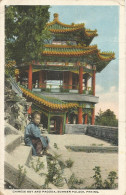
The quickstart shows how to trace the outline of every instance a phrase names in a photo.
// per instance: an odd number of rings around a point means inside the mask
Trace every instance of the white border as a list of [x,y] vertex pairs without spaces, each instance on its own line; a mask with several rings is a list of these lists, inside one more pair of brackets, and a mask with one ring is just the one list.
[[[1,72],[0,79],[0,145],[1,143],[0,152],[0,195],[2,191],[4,195],[5,194],[25,194],[23,193],[14,193],[13,190],[4,190],[3,188],[4,180],[3,182],[4,177],[4,173],[3,169],[4,165],[4,123],[3,119],[4,117],[4,103],[3,105],[4,99],[4,53],[4,6],[7,5],[61,5],[110,5],[108,6],[114,5],[118,5],[120,8],[119,30],[119,186],[118,190],[96,190],[100,195],[124,195],[124,192],[126,192],[126,158],[126,137],[125,133],[126,127],[126,74],[125,53],[125,33],[124,29],[125,25],[125,4],[124,0],[87,0],[53,0],[34,0],[30,1],[26,0],[4,0],[0,2],[0,36],[1,40],[0,44],[1,48],[0,53],[0,74]],[[85,190],[85,193],[81,193],[82,194],[97,194],[95,193],[91,193],[95,190],[91,190],[88,193],[89,190]],[[49,192],[47,193],[37,193],[40,194],[49,194]],[[68,193],[58,193],[59,194],[70,194]],[[80,194],[80,193],[69,193],[71,194]],[[33,192],[36,190],[32,190]],[[57,194],[57,193],[53,193],[53,194]],[[35,193],[30,193],[33,194]]]

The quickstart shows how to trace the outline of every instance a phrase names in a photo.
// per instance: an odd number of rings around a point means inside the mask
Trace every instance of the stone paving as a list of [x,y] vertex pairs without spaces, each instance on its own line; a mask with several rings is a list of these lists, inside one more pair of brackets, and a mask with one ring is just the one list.
[[[81,187],[83,188],[92,184],[93,182],[92,178],[91,178],[94,174],[93,168],[96,166],[100,166],[101,168],[101,173],[103,177],[103,179],[105,179],[110,171],[114,171],[118,172],[118,154],[116,153],[105,153],[97,152],[93,153],[81,152],[75,152],[71,150],[66,148],[65,146],[88,146],[97,147],[95,146],[102,147],[109,147],[107,148],[113,147],[111,144],[96,138],[89,136],[83,134],[83,135],[66,134],[62,135],[48,134],[43,134],[48,136],[50,140],[50,147],[49,152],[54,154],[55,152],[61,155],[60,159],[64,161],[70,159],[74,162],[72,169],[65,169],[65,171],[64,175],[67,179],[69,179],[73,172],[77,178],[81,178],[85,181],[83,185]],[[11,184],[13,184],[16,180],[17,179],[16,170],[18,170],[18,164],[22,165],[26,168],[27,174],[27,179],[24,183],[22,187],[23,188],[34,188],[34,183],[35,185],[36,186],[40,186],[44,184],[45,178],[42,179],[38,174],[34,172],[31,168],[27,167],[28,162],[32,160],[36,161],[36,157],[33,158],[31,155],[31,148],[24,145],[25,144],[20,142],[22,141],[18,139],[16,134],[13,134],[13,139],[10,139],[12,135],[11,134],[6,136],[5,135],[6,144],[5,151],[5,165],[6,169],[5,170],[6,174],[5,175],[6,181],[7,181]],[[46,157],[47,156],[44,156],[40,158],[44,163],[46,166],[45,172],[47,172]],[[56,143],[58,147],[58,149],[54,148],[54,143]],[[51,189],[56,188],[52,184]],[[66,185],[62,188],[66,189]],[[22,133],[22,137],[23,139],[23,135]],[[13,173],[13,169],[15,170]]]
[[[94,174],[93,168],[96,166],[100,166],[101,168],[101,172],[103,179],[106,179],[108,174],[110,171],[114,171],[118,172],[118,154],[116,153],[94,153],[78,152],[74,152],[66,149],[65,145],[70,146],[70,145],[73,146],[103,146],[109,147],[112,145],[111,144],[106,142],[99,139],[94,138],[86,135],[74,135],[70,134],[64,135],[51,135],[49,134],[48,136],[50,140],[50,151],[52,150],[60,154],[62,154],[62,159],[65,160],[69,159],[69,158],[74,161],[74,162],[73,166],[70,171],[67,171],[67,175],[69,178],[71,174],[74,172],[77,178],[82,178],[85,180],[84,185],[84,186],[88,186],[92,184],[93,183],[93,179],[91,178]],[[54,149],[54,143],[56,143],[59,149],[58,150]]]

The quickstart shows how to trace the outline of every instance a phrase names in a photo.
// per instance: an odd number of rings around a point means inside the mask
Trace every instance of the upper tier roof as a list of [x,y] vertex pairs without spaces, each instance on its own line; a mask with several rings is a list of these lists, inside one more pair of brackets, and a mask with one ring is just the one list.
[[101,52],[98,50],[96,45],[92,46],[87,46],[89,47],[83,46],[76,46],[58,45],[45,45],[44,50],[42,53],[43,56],[48,58],[48,61],[50,61],[49,59],[51,56],[51,61],[60,61],[62,57],[63,59],[61,60],[66,61],[70,59],[71,63],[73,61],[77,61],[89,63],[89,64],[94,65],[92,64],[96,65],[96,71],[99,72],[104,69],[107,64],[112,60],[115,58],[115,54],[112,52]]
[[[84,23],[80,24],[76,24],[72,23],[71,25],[65,24],[59,21],[58,16],[58,15],[56,12],[54,15],[54,20],[52,22],[48,23],[47,22],[47,27],[50,32],[55,34],[56,37],[58,33],[59,34],[64,34],[73,33],[71,34],[79,32],[79,36],[82,35],[81,40],[82,41],[87,45],[89,45],[94,37],[98,35],[97,32],[97,30],[93,30],[87,29],[83,26],[85,26]],[[64,38],[65,40],[65,37]]]

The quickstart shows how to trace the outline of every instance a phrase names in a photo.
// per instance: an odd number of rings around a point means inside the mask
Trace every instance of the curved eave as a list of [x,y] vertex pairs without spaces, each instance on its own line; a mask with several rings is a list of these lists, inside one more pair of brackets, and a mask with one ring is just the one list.
[[32,92],[22,87],[20,87],[22,91],[26,96],[30,98],[34,101],[38,102],[38,104],[41,104],[49,108],[57,110],[64,109],[68,109],[78,107],[78,104],[76,103],[66,103],[58,104],[50,102],[45,100],[40,97],[39,97]]
[[82,27],[84,28],[85,23],[84,25],[84,23],[78,24],[74,24],[74,23],[70,25],[63,23],[56,19],[54,20],[53,21],[46,24],[47,27],[51,26],[57,23],[58,24],[64,27],[69,28]]
[[79,49],[94,49],[95,48],[96,50],[97,46],[98,45],[92,45],[88,46],[84,45],[85,46],[75,45],[54,45],[52,44],[48,45],[50,44],[46,45],[48,44],[44,45],[46,49],[47,48],[66,48],[70,49],[68,48]]
[[101,60],[106,61],[110,61],[115,59],[115,53],[110,52],[104,53],[102,53],[98,52],[98,58]]
[[97,30],[92,31],[90,30],[86,30],[85,28],[84,34],[85,32],[86,36],[91,37],[99,36],[98,35]]
[[96,52],[98,50],[95,49],[93,50],[85,51],[81,51],[69,52],[65,52],[51,51],[43,51],[42,55],[53,56],[61,56],[72,57],[75,56],[75,57],[79,56],[77,57],[82,56],[92,54]]
[[[83,56],[87,55],[94,54],[94,53],[97,54],[98,59],[104,61],[109,61],[115,58],[115,54],[113,53],[100,53],[97,48],[96,46],[86,48],[88,49],[86,50],[78,51],[75,49],[84,49],[85,47],[78,46],[78,47],[69,46],[65,46],[59,45],[61,46],[50,46],[52,47],[46,46],[47,48],[51,48],[51,51],[44,51],[43,50],[42,55],[46,56],[45,55],[49,56],[47,55],[52,56],[62,56],[71,57],[76,56],[74,57],[79,56]],[[60,50],[65,48],[68,49],[70,49],[68,48],[75,50],[73,51],[55,51],[55,48]],[[54,52],[53,50],[54,48]]]
[[64,34],[78,31],[83,31],[86,36],[89,37],[93,37],[98,36],[96,29],[95,31],[91,31],[87,30],[82,27],[78,27],[80,28],[76,27],[76,28],[64,29],[48,29],[50,32],[55,34],[59,34],[63,33]]

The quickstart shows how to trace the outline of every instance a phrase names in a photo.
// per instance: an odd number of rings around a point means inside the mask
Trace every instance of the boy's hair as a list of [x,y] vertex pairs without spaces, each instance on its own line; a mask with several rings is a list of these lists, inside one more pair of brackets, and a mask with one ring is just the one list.
[[36,115],[39,115],[41,118],[41,114],[37,111],[35,111],[35,112],[31,114],[32,121],[34,119]]

